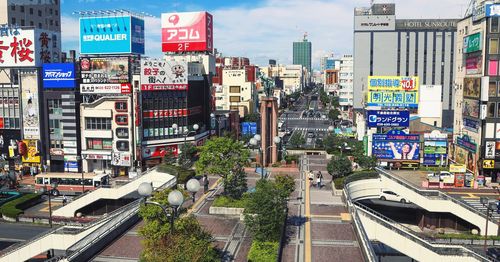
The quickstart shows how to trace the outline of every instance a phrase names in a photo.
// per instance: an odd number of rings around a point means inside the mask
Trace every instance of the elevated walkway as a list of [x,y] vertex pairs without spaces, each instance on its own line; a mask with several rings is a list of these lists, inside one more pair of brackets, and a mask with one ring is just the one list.
[[90,191],[76,198],[65,206],[58,209],[53,212],[53,216],[68,217],[74,217],[76,212],[82,208],[101,199],[105,199],[116,200],[127,196],[135,198],[139,197],[136,191],[142,182],[152,183],[154,189],[155,188],[173,186],[176,182],[176,178],[173,176],[166,173],[158,172],[156,168],[144,173],[136,179],[131,181],[126,184],[119,187],[111,188],[100,188],[94,191]]
[[[404,198],[424,209],[430,212],[434,212],[441,213],[445,212],[450,213],[474,225],[480,229],[480,233],[484,235],[486,223],[486,214],[478,210],[464,202],[450,196],[442,192],[435,190],[422,190],[391,174],[384,169],[376,168],[380,175],[380,179],[370,179],[357,181],[349,183],[346,188],[351,199],[355,202],[359,200],[379,198],[380,190],[390,190],[395,192]],[[492,218],[488,218],[488,235],[492,235],[496,236],[498,232],[498,222]]]

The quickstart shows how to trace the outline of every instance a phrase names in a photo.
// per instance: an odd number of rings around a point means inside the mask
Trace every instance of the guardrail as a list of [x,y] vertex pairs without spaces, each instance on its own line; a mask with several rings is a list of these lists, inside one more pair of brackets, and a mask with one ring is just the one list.
[[487,214],[478,210],[464,202],[457,199],[448,195],[447,194],[437,190],[423,190],[409,184],[401,179],[397,177],[392,175],[385,170],[379,167],[375,167],[376,171],[381,175],[392,180],[405,187],[419,194],[428,198],[440,199],[450,201],[466,209],[471,212],[476,214],[486,219],[487,219],[493,223],[499,223],[498,219],[491,217],[487,217]]
[[472,257],[480,261],[489,261],[489,259],[465,247],[461,246],[450,246],[448,245],[438,246],[438,244],[433,244],[426,239],[413,233],[412,234],[412,230],[379,213],[359,203],[353,203],[357,211],[360,211],[367,215],[368,218],[390,229],[395,232],[425,248],[430,250],[435,253],[444,256],[453,256]]

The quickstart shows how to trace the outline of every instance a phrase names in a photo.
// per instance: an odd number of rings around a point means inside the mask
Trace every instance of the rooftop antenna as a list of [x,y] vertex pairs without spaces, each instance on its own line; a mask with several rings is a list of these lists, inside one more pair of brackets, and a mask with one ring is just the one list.
[[370,0],[370,7],[373,6],[374,2],[374,0]]
[[304,32],[303,39],[304,41],[308,41],[307,40],[308,33],[306,32]]

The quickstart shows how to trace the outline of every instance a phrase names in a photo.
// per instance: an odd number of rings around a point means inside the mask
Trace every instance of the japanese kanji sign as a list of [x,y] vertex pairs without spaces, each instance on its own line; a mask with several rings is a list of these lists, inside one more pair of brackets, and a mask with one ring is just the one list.
[[370,91],[368,94],[367,106],[372,106],[397,107],[402,108],[418,108],[418,92],[411,92],[379,91]]
[[178,90],[186,90],[188,86],[188,66],[187,62],[154,60],[150,59],[143,59],[141,62],[141,90],[144,91]]
[[409,117],[409,111],[382,110],[367,110],[368,127],[408,127],[410,122]]
[[416,76],[368,76],[368,90],[371,91],[375,90],[398,91],[405,91],[409,92],[414,91],[414,92],[418,91],[419,83],[419,78]]

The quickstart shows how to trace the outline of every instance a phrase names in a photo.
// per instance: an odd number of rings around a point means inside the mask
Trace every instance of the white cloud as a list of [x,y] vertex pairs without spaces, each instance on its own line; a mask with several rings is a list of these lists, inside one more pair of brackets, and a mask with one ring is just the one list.
[[79,21],[77,17],[75,16],[62,15],[61,18],[61,25],[63,45],[63,50],[67,50],[66,51],[71,49],[78,50],[79,34]]

